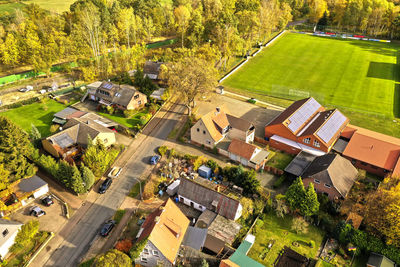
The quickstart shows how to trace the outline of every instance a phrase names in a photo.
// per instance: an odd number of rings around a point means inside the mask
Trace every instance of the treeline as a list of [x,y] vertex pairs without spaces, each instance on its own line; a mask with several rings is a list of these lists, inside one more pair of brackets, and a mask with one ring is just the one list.
[[136,67],[143,55],[143,43],[151,41],[156,37],[178,36],[181,47],[193,48],[208,44],[212,47],[211,51],[219,51],[219,61],[225,61],[235,54],[245,54],[255,42],[265,42],[272,32],[282,28],[291,20],[291,9],[288,3],[277,0],[174,0],[170,1],[148,0],[126,0],[118,1],[80,0],[71,5],[70,10],[60,15],[50,13],[33,4],[11,15],[1,17],[0,36],[0,60],[6,68],[11,68],[21,65],[32,65],[37,72],[42,71],[48,73],[52,64],[68,60],[78,61],[87,80],[100,73],[104,76],[114,74],[115,70],[122,72]]

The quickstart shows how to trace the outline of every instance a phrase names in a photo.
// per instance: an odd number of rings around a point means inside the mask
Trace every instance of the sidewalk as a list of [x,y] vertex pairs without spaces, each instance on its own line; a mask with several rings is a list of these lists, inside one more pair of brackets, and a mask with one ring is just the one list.
[[[262,101],[261,101],[257,99],[256,102],[257,103],[267,106],[268,108],[272,108],[276,110],[282,111],[286,109],[285,108],[269,103]],[[229,95],[233,96],[246,100],[246,101],[251,98],[242,95],[231,92],[225,90],[224,93],[224,95]]]

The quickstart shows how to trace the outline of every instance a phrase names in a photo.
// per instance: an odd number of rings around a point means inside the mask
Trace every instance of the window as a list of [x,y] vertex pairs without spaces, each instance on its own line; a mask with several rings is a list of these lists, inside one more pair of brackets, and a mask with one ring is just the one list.
[[135,99],[139,98],[139,94],[137,95],[135,95],[134,98]]
[[153,256],[159,257],[157,256],[159,256],[159,252],[157,250],[153,250],[152,252]]
[[314,146],[319,148],[320,146],[320,144],[318,140],[314,140],[313,144]]
[[197,128],[197,132],[201,131],[199,130],[201,129]]
[[303,142],[306,144],[310,144],[311,140],[311,138],[306,138],[302,140],[304,141]]
[[330,188],[331,188],[331,185],[327,184],[324,184],[325,187]]
[[149,250],[147,248],[143,248],[145,249],[143,250],[144,254],[149,255]]
[[4,238],[9,232],[7,228],[6,230],[4,230],[2,234]]
[[320,180],[316,179],[314,179],[314,181],[316,184],[320,184]]
[[141,105],[141,100],[139,100],[138,103],[138,105]]
[[206,134],[206,132],[207,131],[203,130],[203,134]]
[[141,262],[146,263],[147,263],[147,258],[143,257],[141,257]]

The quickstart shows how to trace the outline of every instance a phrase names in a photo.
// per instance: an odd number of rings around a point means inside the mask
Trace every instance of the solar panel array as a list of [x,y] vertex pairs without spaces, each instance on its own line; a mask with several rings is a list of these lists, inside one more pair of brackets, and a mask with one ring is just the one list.
[[114,86],[110,83],[105,83],[103,86],[103,88],[108,89],[110,89]]
[[53,139],[62,149],[66,148],[74,144],[74,142],[70,136],[66,133],[64,133],[60,135],[53,138]]
[[290,117],[290,124],[289,122],[288,127],[293,133],[295,132],[318,110],[321,106],[314,98],[310,98],[307,102]]
[[347,119],[344,115],[337,110],[336,111],[328,120],[318,131],[316,134],[326,143],[328,143],[341,127],[343,124]]

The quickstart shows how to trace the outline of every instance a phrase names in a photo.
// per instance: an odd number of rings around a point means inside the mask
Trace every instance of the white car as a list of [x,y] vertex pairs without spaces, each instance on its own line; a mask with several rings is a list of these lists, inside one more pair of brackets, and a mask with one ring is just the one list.
[[116,166],[112,168],[108,175],[109,178],[113,178],[113,179],[117,178],[120,174],[123,168],[119,167],[116,167]]
[[33,90],[33,86],[29,85],[27,86],[26,87],[26,92],[31,91]]

